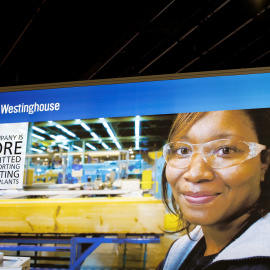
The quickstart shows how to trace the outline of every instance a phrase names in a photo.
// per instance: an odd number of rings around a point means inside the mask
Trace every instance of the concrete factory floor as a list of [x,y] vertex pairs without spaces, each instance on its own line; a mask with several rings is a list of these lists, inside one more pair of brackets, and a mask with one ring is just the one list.
[[[81,268],[81,270],[104,270],[135,269],[143,269],[143,265],[144,247],[138,244],[128,244],[127,247],[125,268],[123,268],[123,264],[124,244],[120,245],[108,244],[103,244],[98,248],[86,259]],[[165,256],[171,244],[174,240],[178,238],[177,235],[165,235],[160,238],[161,240],[161,244],[147,244],[147,254],[146,269],[155,269],[159,263]]]

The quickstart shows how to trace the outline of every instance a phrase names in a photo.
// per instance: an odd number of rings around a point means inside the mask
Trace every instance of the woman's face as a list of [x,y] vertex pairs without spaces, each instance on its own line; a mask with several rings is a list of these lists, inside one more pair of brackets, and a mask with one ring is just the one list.
[[[267,165],[261,163],[259,155],[244,162],[230,167],[224,168],[214,169],[208,166],[203,159],[200,153],[195,153],[192,158],[188,167],[184,169],[179,169],[171,167],[167,164],[166,171],[167,180],[171,186],[174,197],[179,206],[182,213],[186,220],[193,224],[198,224],[203,226],[207,226],[226,223],[244,214],[258,199],[260,195],[260,183],[263,179]],[[177,141],[183,141],[195,144],[200,144],[219,139],[235,139],[250,142],[258,142],[256,133],[248,116],[242,111],[221,111],[217,112],[209,112],[202,118],[193,124],[193,126],[184,134],[177,138]]]

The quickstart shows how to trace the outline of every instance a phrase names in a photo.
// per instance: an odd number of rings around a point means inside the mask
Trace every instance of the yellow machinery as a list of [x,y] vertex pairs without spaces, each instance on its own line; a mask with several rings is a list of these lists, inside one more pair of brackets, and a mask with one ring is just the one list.
[[[59,172],[56,172],[52,170],[47,170],[46,173],[38,175],[35,175],[34,169],[31,168],[24,171],[24,177],[23,182],[29,186],[33,185],[35,183],[42,182],[50,184],[53,184],[57,182],[57,180]],[[26,174],[26,179],[25,177]]]
[[33,184],[34,176],[34,169],[31,168],[31,169],[24,170],[23,184],[24,182],[24,184],[28,183],[26,184],[31,185]]
[[38,182],[50,183],[53,184],[57,182],[58,174],[60,173],[56,172],[52,171],[54,170],[48,170],[44,173],[46,174],[37,175],[35,176],[35,180],[36,184]]

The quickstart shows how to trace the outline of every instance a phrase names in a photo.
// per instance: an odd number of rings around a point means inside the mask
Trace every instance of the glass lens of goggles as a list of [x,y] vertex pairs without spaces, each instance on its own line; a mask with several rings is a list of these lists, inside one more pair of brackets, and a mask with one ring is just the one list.
[[207,164],[213,168],[223,168],[232,166],[254,157],[258,155],[262,150],[266,149],[266,146],[253,142],[248,142],[235,140],[221,139],[212,141],[202,144],[193,144],[185,142],[172,142],[165,145],[163,149],[163,153],[165,160],[169,166],[180,169],[188,167],[193,155],[196,153],[200,153],[202,157]]

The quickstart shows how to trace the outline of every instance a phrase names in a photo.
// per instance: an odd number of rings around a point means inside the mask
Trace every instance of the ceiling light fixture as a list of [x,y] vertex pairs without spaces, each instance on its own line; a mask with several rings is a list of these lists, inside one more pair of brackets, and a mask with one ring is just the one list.
[[41,140],[45,140],[45,138],[41,136],[37,135],[33,133],[31,135],[36,138],[40,139]]
[[33,126],[32,125],[32,129],[44,134],[46,133],[46,131],[37,127]]
[[39,149],[33,148],[31,148],[31,152],[32,151],[40,153],[43,153],[43,151]]
[[136,139],[135,144],[135,149],[139,149],[140,146],[139,145],[140,129],[140,117],[139,115],[135,117],[135,135]]
[[112,139],[119,150],[123,149],[122,148],[118,141],[117,140],[116,136],[115,136],[113,131],[105,119],[106,118],[99,118],[102,122],[103,125],[107,131],[109,135]]
[[86,146],[93,150],[97,150],[94,146],[89,143],[86,143]]
[[91,136],[97,140],[100,140],[98,136],[97,137],[96,133],[92,132],[90,132]]
[[86,131],[90,131],[91,130],[89,126],[88,127],[85,123],[81,123],[81,125]]
[[108,144],[107,146],[103,141],[101,144],[106,150],[109,150]]
[[72,137],[76,137],[76,134],[75,134],[64,127],[58,124],[55,126],[60,129],[64,132],[71,136]]
[[65,146],[61,144],[59,144],[58,147],[68,150],[69,150],[69,147]]
[[81,147],[74,145],[73,145],[73,149],[74,148],[80,151],[84,151],[83,150]]

